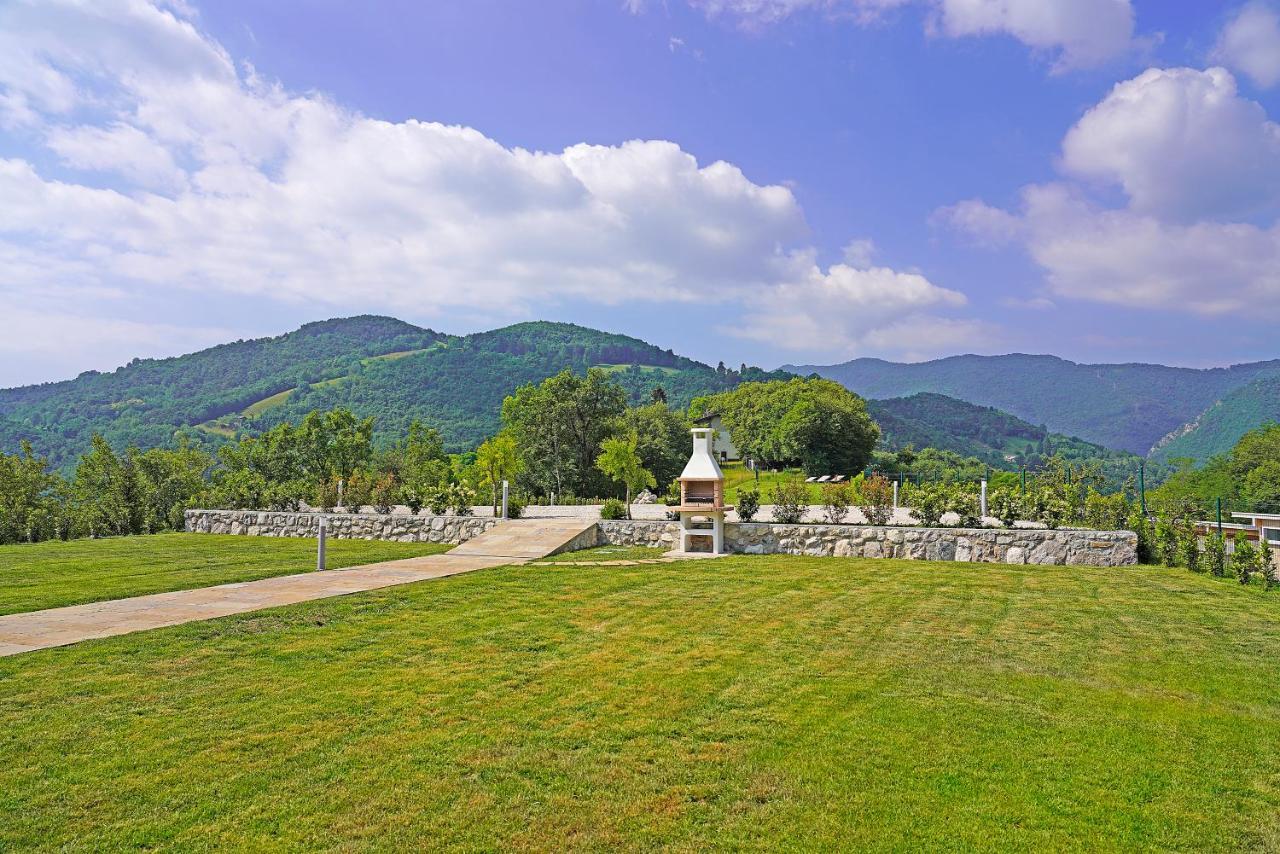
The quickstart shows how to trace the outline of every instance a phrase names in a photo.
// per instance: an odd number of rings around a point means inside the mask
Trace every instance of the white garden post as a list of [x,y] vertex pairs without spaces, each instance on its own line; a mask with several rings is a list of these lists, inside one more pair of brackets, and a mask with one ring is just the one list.
[[508,518],[509,487],[509,481],[504,479],[502,482],[502,503],[501,518],[505,520]]
[[982,479],[980,485],[980,510],[981,516],[985,519],[988,515],[988,483],[986,479]]
[[896,479],[893,483],[893,509],[895,512],[898,508],[899,502],[899,483]]

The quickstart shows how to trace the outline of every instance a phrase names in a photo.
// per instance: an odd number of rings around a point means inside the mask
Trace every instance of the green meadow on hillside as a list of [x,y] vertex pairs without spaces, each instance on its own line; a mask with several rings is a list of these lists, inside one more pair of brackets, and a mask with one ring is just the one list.
[[459,848],[468,850],[677,848],[1260,850],[1280,848],[1280,657],[1280,597],[1180,570],[994,566],[786,557],[734,557],[720,560],[627,567],[511,567],[0,659],[0,848]]

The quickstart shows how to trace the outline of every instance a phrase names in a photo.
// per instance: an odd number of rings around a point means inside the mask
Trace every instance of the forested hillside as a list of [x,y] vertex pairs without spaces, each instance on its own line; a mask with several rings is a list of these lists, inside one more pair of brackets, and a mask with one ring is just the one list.
[[712,368],[633,338],[566,324],[534,322],[462,337],[448,336],[391,318],[365,316],[312,323],[280,337],[235,342],[177,358],[136,360],[111,373],[88,372],[64,382],[0,390],[0,451],[14,452],[25,438],[57,468],[65,468],[88,449],[92,435],[99,432],[117,449],[174,446],[180,433],[196,444],[214,446],[243,433],[258,433],[286,419],[297,423],[310,411],[344,405],[361,417],[377,416],[378,440],[404,434],[415,417],[440,430],[450,451],[469,450],[497,430],[502,399],[522,384],[539,381],[568,368],[580,373],[593,366],[605,366],[634,402],[647,401],[659,386],[673,406],[683,407],[695,396],[733,388],[742,378],[765,379],[790,375],[747,369]]
[[1093,460],[1102,462],[1108,473],[1136,470],[1138,457],[1127,452],[1113,450],[1077,438],[1051,432],[998,409],[976,405],[935,393],[920,393],[906,397],[867,401],[868,410],[882,429],[881,446],[894,452],[910,445],[917,450],[930,447],[976,458],[994,468],[1015,470],[1023,465],[1036,470],[1046,458],[1057,454],[1067,461]]
[[1166,461],[1187,458],[1200,462],[1230,451],[1245,434],[1267,423],[1280,421],[1280,377],[1269,376],[1260,378],[1232,391],[1213,404],[1192,421],[1182,426],[1163,439],[1153,451],[1152,458]]
[[365,357],[428,347],[445,336],[389,317],[362,316],[306,324],[296,331],[277,337],[234,342],[180,357],[163,359],[137,359],[111,373],[88,371],[72,380],[0,390],[0,450],[13,452],[25,437],[58,468],[87,450],[94,432],[103,435],[115,448],[172,446],[176,432],[239,410],[263,398],[299,385],[346,374]]
[[499,429],[502,400],[519,386],[543,380],[567,368],[579,374],[594,366],[605,366],[635,404],[649,400],[655,388],[661,388],[671,406],[682,408],[695,396],[733,388],[742,379],[767,379],[789,376],[746,367],[746,372],[715,369],[636,339],[563,323],[532,322],[452,339],[432,349],[398,359],[363,364],[349,379],[300,389],[257,419],[257,427],[267,427],[284,420],[296,421],[312,410],[346,406],[362,417],[376,416],[379,431],[402,434],[415,417],[439,429],[450,452],[471,448]]
[[893,363],[877,359],[859,359],[838,365],[785,367],[801,375],[813,372],[838,381],[867,398],[905,397],[920,392],[938,393],[983,406],[995,407],[1032,423],[1045,425],[1049,430],[1139,454],[1146,454],[1158,440],[1233,390],[1263,376],[1280,376],[1280,360],[1204,370],[1141,364],[1090,365],[1071,362],[1056,357],[1014,354],[1002,356],[959,356],[913,364]]

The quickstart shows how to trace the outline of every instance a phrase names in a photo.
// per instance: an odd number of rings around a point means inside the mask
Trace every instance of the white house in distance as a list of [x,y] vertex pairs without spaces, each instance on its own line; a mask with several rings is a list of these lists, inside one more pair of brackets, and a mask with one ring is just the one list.
[[741,460],[741,454],[732,442],[729,433],[724,427],[719,413],[710,412],[694,420],[694,426],[701,428],[709,428],[714,431],[712,445],[713,453],[720,462],[735,462]]
[[[1223,523],[1222,527],[1228,551],[1233,550],[1233,539],[1237,532],[1243,532],[1247,540],[1255,542],[1265,538],[1273,548],[1273,559],[1280,566],[1280,514],[1245,512],[1232,512],[1231,517],[1239,521],[1228,523]],[[1215,533],[1218,527],[1215,521],[1202,521],[1197,523],[1198,532],[1206,536]]]

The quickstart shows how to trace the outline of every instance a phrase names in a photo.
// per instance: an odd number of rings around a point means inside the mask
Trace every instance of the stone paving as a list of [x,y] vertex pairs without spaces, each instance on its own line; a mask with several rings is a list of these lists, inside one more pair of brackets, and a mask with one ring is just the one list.
[[383,562],[359,567],[286,576],[0,616],[0,657],[71,644],[84,640],[113,636],[454,575],[497,566],[519,564],[563,550],[595,524],[593,519],[507,521],[445,554]]

